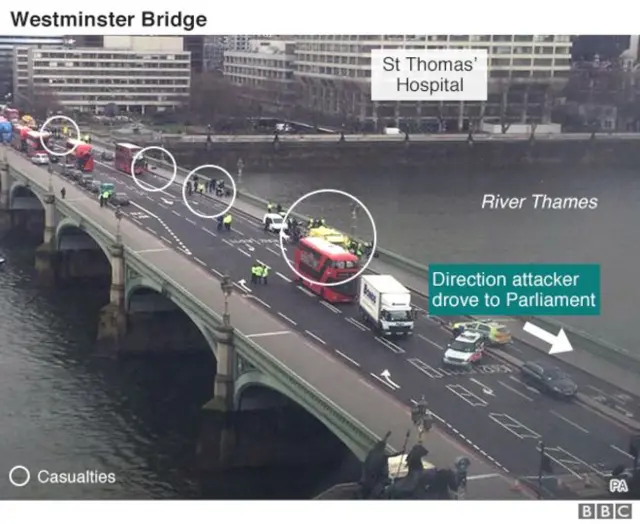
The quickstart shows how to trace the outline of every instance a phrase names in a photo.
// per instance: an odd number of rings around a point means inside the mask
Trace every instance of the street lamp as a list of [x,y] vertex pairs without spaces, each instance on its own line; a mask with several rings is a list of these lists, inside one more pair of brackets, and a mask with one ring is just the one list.
[[418,441],[421,445],[424,432],[429,432],[433,424],[433,420],[430,412],[428,408],[428,404],[423,394],[420,400],[413,408],[411,412],[411,416],[412,422],[418,431]]
[[229,299],[232,294],[233,290],[233,283],[229,275],[225,274],[222,279],[220,284],[224,297],[224,307],[223,322],[223,326],[229,328],[231,325],[229,307]]
[[116,242],[117,246],[122,244],[121,231],[121,222],[123,215],[123,213],[120,206],[117,206],[115,210],[116,226]]
[[53,168],[51,163],[49,161],[48,168],[49,179],[48,182],[48,190],[50,194],[53,194]]
[[355,204],[353,204],[351,210],[351,229],[350,233],[352,239],[355,239],[357,228],[358,210],[358,206]]

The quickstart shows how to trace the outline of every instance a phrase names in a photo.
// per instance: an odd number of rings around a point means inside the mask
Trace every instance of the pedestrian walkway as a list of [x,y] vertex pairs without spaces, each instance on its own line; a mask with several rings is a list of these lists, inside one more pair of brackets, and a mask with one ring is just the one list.
[[[589,342],[576,340],[568,333],[574,348],[573,352],[556,355],[558,359],[611,383],[635,395],[640,396],[640,380],[634,371],[625,369],[616,364],[585,349],[580,346]],[[428,294],[428,281],[427,274],[422,277],[400,268],[389,262],[378,259],[374,259],[368,268],[377,273],[392,275],[410,289],[425,296]],[[523,331],[525,320],[514,317],[501,321],[508,325],[514,337],[547,354],[549,349],[549,345]],[[240,189],[240,195],[236,200],[234,208],[261,221],[266,209],[243,199]],[[152,172],[163,178],[170,178],[172,172],[158,167]],[[185,176],[179,173],[176,177],[176,184],[183,185]],[[206,196],[215,199],[211,194]]]

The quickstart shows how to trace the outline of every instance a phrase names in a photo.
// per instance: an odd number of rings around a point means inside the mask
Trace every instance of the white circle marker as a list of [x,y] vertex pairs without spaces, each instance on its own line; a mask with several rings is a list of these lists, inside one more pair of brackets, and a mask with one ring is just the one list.
[[377,228],[373,216],[369,210],[360,200],[350,193],[341,190],[333,189],[321,189],[307,193],[294,202],[287,211],[283,219],[283,223],[287,223],[289,216],[295,207],[308,198],[320,194],[328,193],[344,196],[352,200],[363,209],[371,222],[373,239],[371,253],[367,261],[357,273],[347,279],[338,282],[332,283],[319,282],[301,275],[289,260],[286,255],[283,241],[285,236],[282,229],[279,235],[279,244],[284,260],[292,271],[301,279],[311,284],[326,287],[335,287],[349,282],[359,277],[368,267],[372,261],[377,247]]
[[[157,192],[161,192],[165,190],[173,184],[177,176],[178,166],[174,156],[165,148],[158,146],[149,146],[140,150],[132,159],[130,168],[131,170],[131,175],[136,185],[143,190],[154,193]],[[145,182],[139,181],[135,173],[135,164],[139,157],[149,150],[158,150],[164,153],[169,157],[173,164],[173,172],[169,180],[164,186],[157,188]]]
[[[186,176],[182,185],[182,198],[184,203],[191,213],[203,219],[215,219],[227,213],[234,205],[237,195],[237,189],[236,184],[231,174],[225,169],[219,166],[211,164],[207,164],[198,167],[193,170]],[[217,170],[221,172],[229,178],[232,186],[232,196],[231,201],[223,211],[217,214],[211,215],[206,215],[194,209],[187,200],[186,190],[189,179],[199,171],[206,168],[209,168]]]
[[[74,120],[69,117],[62,115],[56,115],[49,118],[44,122],[39,131],[41,135],[44,133],[46,132],[46,129],[51,122],[57,119],[64,120],[68,122],[76,131],[77,135],[77,140],[80,141],[81,134],[80,129],[78,125]],[[41,136],[40,138],[40,142],[44,150],[49,154],[53,156],[62,157],[72,154],[75,150],[80,144],[79,142],[74,145],[71,149],[66,151],[62,153],[55,152],[49,149],[48,147],[43,141]]]
[[[23,487],[27,485],[30,481],[30,472],[25,466],[19,465],[15,465],[9,472],[8,477],[9,475],[9,480],[12,485],[16,487]],[[25,475],[25,479],[22,481],[17,481],[13,478],[16,473],[22,473]]]

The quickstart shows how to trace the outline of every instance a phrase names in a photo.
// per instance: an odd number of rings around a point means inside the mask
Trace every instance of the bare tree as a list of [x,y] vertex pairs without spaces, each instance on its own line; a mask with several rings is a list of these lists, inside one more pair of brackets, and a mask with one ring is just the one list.
[[26,110],[35,117],[40,120],[44,120],[49,116],[62,110],[63,106],[57,94],[48,86],[34,86],[29,90],[26,105]]
[[214,125],[218,121],[225,118],[249,116],[251,107],[247,103],[251,89],[241,86],[236,86],[219,74],[207,73],[195,77],[192,82],[188,106],[189,118],[195,122]]

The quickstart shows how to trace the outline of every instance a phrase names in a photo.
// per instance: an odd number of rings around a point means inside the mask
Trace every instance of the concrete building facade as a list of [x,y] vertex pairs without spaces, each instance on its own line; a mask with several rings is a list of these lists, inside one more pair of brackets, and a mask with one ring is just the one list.
[[[247,50],[225,51],[224,56],[224,75],[234,84],[246,87],[257,96],[260,102],[278,107],[286,107],[294,102],[295,42],[283,40],[269,40],[255,39],[250,41]],[[262,91],[264,96],[260,97]]]
[[183,51],[183,39],[179,37],[144,37],[110,36],[104,38],[104,49],[65,48],[39,49],[18,47],[14,49],[14,60],[20,69],[14,86],[18,94],[35,95],[39,90],[54,93],[63,107],[68,110],[100,114],[109,106],[114,105],[121,111],[144,114],[153,111],[171,110],[187,101],[189,94],[191,75],[191,58],[189,52]]
[[[295,35],[296,53],[295,77],[301,104],[346,120],[355,118],[358,126],[378,128],[386,126],[414,128],[425,130],[466,130],[471,122],[482,120],[499,120],[511,122],[550,122],[553,95],[565,85],[571,68],[571,40],[569,35],[309,35]],[[490,74],[489,98],[486,102],[470,103],[461,102],[449,103],[371,102],[370,97],[370,51],[379,48],[402,48],[414,50],[479,48],[488,50]]]

